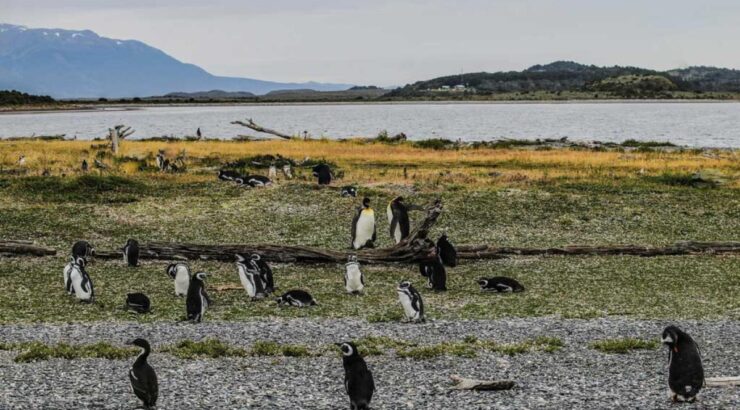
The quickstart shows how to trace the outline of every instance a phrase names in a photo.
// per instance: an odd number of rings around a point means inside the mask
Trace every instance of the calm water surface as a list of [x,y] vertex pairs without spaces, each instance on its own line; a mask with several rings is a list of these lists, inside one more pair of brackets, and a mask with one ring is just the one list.
[[295,135],[306,130],[314,137],[340,138],[352,136],[373,136],[386,129],[390,135],[403,131],[412,139],[441,138],[471,140],[488,140],[502,138],[555,138],[568,137],[573,140],[594,140],[620,142],[630,138],[645,140],[666,140],[680,145],[718,147],[740,147],[740,103],[597,103],[570,103],[423,104],[291,105],[191,106],[181,107],[148,107],[132,110],[100,110],[96,111],[0,114],[0,137],[64,134],[84,139],[104,136],[108,127],[115,124],[131,125],[137,131],[132,138],[171,135],[178,136],[193,135],[199,126],[206,137],[231,138],[241,134],[256,135],[254,131],[229,123],[234,120],[252,118],[261,125]]

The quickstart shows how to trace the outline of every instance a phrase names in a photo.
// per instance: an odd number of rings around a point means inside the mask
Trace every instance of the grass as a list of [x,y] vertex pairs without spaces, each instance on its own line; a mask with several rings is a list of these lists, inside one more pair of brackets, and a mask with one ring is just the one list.
[[655,340],[647,340],[631,338],[626,338],[622,339],[613,339],[601,340],[591,343],[590,347],[605,353],[610,353],[625,354],[635,350],[654,350],[659,347],[659,343]]
[[94,344],[84,345],[73,345],[62,343],[55,345],[49,345],[39,342],[27,342],[29,343],[5,344],[0,344],[0,350],[16,350],[20,352],[14,359],[15,362],[24,363],[57,358],[70,360],[84,358],[99,358],[113,360],[120,360],[135,356],[139,349],[117,347],[105,342],[99,342]]

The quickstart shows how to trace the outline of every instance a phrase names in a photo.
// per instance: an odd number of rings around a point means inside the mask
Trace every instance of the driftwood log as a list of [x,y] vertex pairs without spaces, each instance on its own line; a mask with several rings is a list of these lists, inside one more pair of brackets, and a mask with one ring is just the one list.
[[474,390],[478,391],[493,390],[509,390],[515,386],[515,382],[507,380],[481,380],[465,378],[457,375],[451,375],[450,378],[455,385],[450,388],[452,390]]
[[121,141],[136,132],[129,127],[131,126],[117,125],[115,127],[109,128],[107,137],[111,143],[111,150],[114,154],[118,153]]
[[706,387],[735,387],[740,386],[740,376],[733,377],[722,377],[706,378],[705,381]]
[[247,122],[241,121],[232,121],[231,124],[244,126],[258,132],[269,134],[285,139],[292,139],[292,136],[276,131],[271,129],[265,128],[255,123],[254,123],[252,119],[248,119]]
[[0,257],[5,256],[51,256],[56,255],[56,250],[45,247],[35,245],[32,241],[6,240],[0,240]]

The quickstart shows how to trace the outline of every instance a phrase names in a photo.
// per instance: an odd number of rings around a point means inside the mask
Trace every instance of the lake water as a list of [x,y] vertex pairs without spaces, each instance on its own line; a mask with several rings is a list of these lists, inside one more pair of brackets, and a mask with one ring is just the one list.
[[567,137],[572,140],[594,140],[620,142],[629,139],[670,141],[680,145],[707,147],[740,147],[740,103],[676,102],[672,103],[654,102],[611,102],[605,103],[578,102],[574,103],[530,103],[386,104],[187,106],[146,107],[132,110],[104,110],[73,112],[18,113],[0,115],[0,137],[66,134],[68,138],[75,137],[85,139],[104,136],[108,127],[117,124],[130,125],[137,131],[131,139],[167,135],[194,135],[197,128],[201,128],[205,137],[232,138],[240,134],[257,135],[253,131],[229,122],[251,118],[258,124],[290,134],[297,134],[306,130],[314,137],[340,138],[354,136],[376,136],[380,130],[387,130],[390,136],[402,131],[411,139],[443,138],[469,140],[487,140],[503,138],[556,138]]

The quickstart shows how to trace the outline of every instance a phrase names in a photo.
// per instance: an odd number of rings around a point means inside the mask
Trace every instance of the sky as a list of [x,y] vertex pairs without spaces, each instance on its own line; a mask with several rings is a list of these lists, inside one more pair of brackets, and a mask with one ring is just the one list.
[[734,0],[448,0],[110,0],[0,0],[0,22],[45,28],[90,29],[105,37],[139,40],[158,48],[182,61],[195,64],[216,75],[235,76],[278,81],[312,81],[391,86],[462,72],[521,70],[535,64],[564,60],[600,65],[632,65],[656,69],[666,69],[695,65],[709,65],[740,69],[740,1]]

